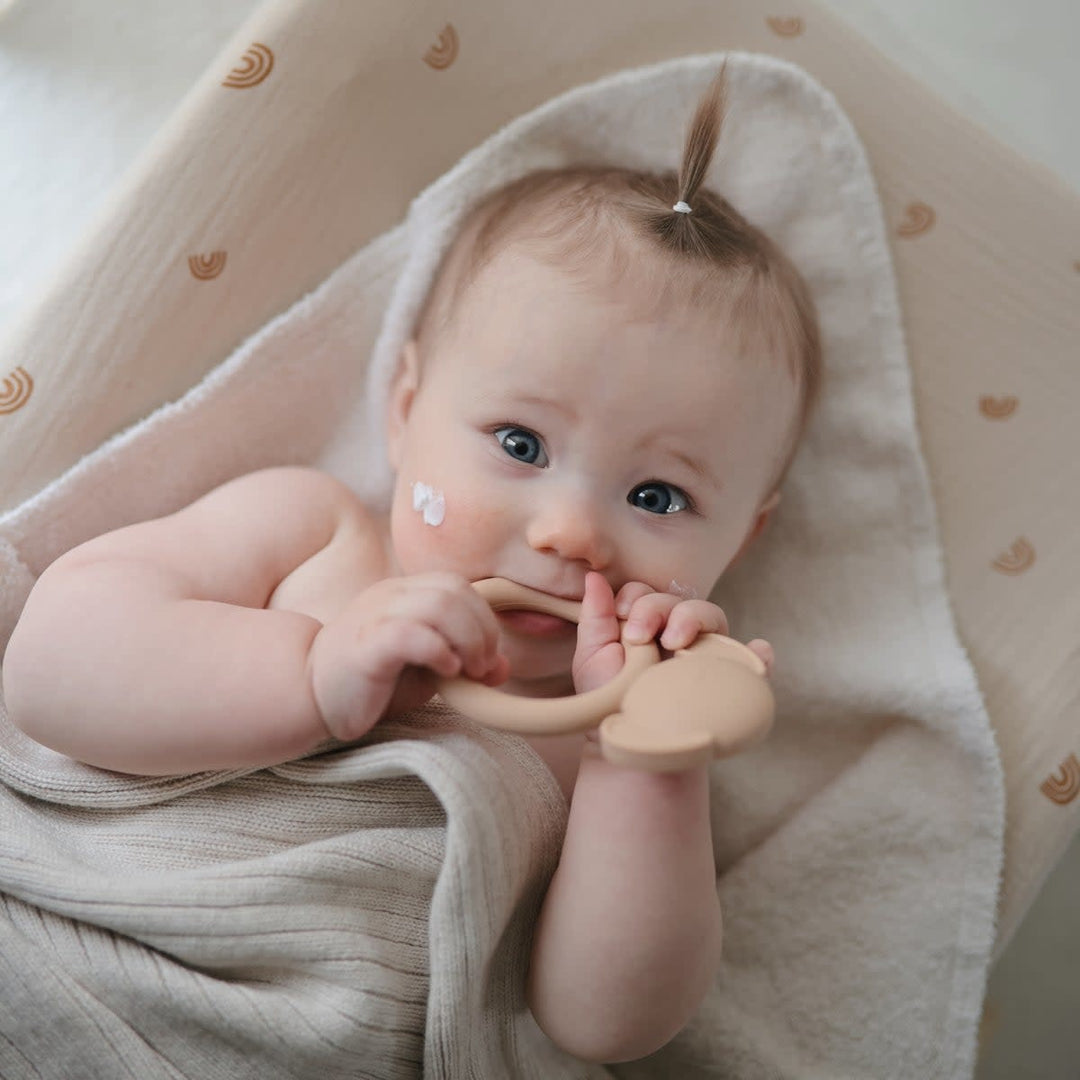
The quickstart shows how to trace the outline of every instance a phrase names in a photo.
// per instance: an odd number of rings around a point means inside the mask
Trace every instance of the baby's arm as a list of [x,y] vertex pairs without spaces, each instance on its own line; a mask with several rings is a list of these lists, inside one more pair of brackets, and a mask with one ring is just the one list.
[[546,896],[534,938],[528,1000],[538,1023],[559,1046],[590,1061],[614,1062],[644,1057],[669,1041],[695,1013],[716,974],[721,945],[721,915],[717,896],[710,826],[707,770],[703,767],[676,774],[654,774],[616,767],[603,760],[594,742],[586,745],[574,792],[561,859]]
[[495,683],[506,677],[505,659],[496,656],[497,624],[490,610],[462,578],[437,574],[387,579],[382,544],[364,507],[348,489],[329,476],[306,468],[266,469],[231,481],[175,514],[100,536],[62,556],[40,576],[4,656],[4,690],[12,720],[36,740],[82,761],[121,771],[160,774],[271,764],[306,753],[333,737],[359,738],[386,710],[418,704],[434,691],[434,672],[453,675],[462,671]]
[[[546,895],[534,937],[529,984],[529,1003],[541,1027],[564,1049],[590,1060],[610,1062],[644,1057],[669,1041],[692,1017],[714,979],[721,953],[721,914],[717,895],[710,822],[708,772],[704,766],[676,773],[656,774],[617,767],[603,760],[595,742],[588,741],[580,765],[560,862]],[[607,620],[611,626],[599,636],[607,641],[591,658],[621,666],[622,649],[609,586],[590,573],[579,636],[578,661],[583,653],[582,638]],[[700,613],[702,630],[727,631],[721,610],[695,601],[683,609]],[[658,593],[642,604],[656,616],[663,613],[664,602]],[[698,632],[667,624],[673,635],[690,634],[671,647],[688,644]],[[575,665],[580,690],[590,687],[582,684],[580,662]]]
[[309,649],[322,624],[318,618],[298,610],[264,610],[276,588],[294,571],[328,548],[345,529],[362,529],[362,508],[338,481],[309,469],[266,469],[226,483],[177,513],[110,532],[69,551],[46,569],[33,590],[11,640],[4,662],[4,689],[12,719],[33,738],[80,760],[122,771],[162,774],[268,763],[302,754],[328,738],[305,671]]

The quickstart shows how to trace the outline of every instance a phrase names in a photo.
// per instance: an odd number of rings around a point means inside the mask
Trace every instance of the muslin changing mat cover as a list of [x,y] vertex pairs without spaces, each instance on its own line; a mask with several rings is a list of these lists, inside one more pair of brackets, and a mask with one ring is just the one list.
[[[783,246],[804,274],[820,311],[827,369],[824,394],[770,530],[716,591],[737,638],[766,637],[777,647],[778,726],[766,745],[714,767],[713,822],[726,951],[717,981],[691,1025],[656,1056],[617,1068],[585,1065],[556,1050],[533,1023],[522,998],[531,922],[558,857],[567,809],[547,769],[518,738],[477,727],[439,703],[376,729],[363,745],[265,770],[155,779],[122,776],[79,765],[31,743],[0,712],[0,1076],[12,1078],[219,1077],[591,1077],[962,1077],[972,1072],[1002,854],[1003,782],[990,725],[948,606],[934,507],[919,446],[894,279],[875,184],[857,136],[833,98],[799,69],[770,57],[729,54],[729,111],[708,182]],[[678,164],[687,116],[724,57],[713,54],[625,72],[565,94],[503,128],[419,196],[402,224],[359,251],[316,290],[264,327],[190,392],[105,444],[0,522],[0,643],[6,640],[40,565],[91,534],[173,510],[224,479],[264,465],[299,461],[328,469],[373,502],[385,499],[390,476],[381,444],[381,409],[394,360],[463,210],[482,193],[535,168],[596,161],[666,170]]]

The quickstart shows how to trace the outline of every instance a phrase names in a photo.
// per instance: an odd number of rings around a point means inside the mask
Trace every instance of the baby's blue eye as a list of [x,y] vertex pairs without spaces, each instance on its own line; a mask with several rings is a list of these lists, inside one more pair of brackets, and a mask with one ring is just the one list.
[[691,504],[689,497],[677,487],[661,482],[653,481],[637,486],[627,497],[627,501],[634,506],[655,514],[671,514],[687,510]]
[[538,436],[526,429],[510,426],[495,429],[494,434],[505,452],[514,459],[523,463],[535,465],[539,468],[547,468],[548,461],[542,442]]

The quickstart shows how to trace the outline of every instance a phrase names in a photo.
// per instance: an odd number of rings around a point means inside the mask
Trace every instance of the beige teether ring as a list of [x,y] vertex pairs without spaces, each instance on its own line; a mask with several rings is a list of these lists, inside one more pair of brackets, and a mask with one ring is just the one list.
[[[441,680],[438,691],[446,701],[465,715],[486,725],[521,734],[564,734],[591,730],[605,717],[618,710],[628,688],[648,668],[659,662],[660,654],[654,642],[626,647],[626,662],[619,674],[603,686],[581,694],[554,698],[530,698],[512,695],[464,677]],[[553,614],[576,624],[580,613],[580,603],[539,592],[503,578],[490,578],[475,582],[473,586],[495,611],[512,608]]]
[[[480,723],[521,734],[544,735],[586,731],[598,725],[602,755],[615,764],[653,771],[673,771],[708,762],[714,757],[731,755],[765,738],[771,727],[776,706],[762,660],[745,645],[719,634],[705,634],[661,664],[657,644],[625,645],[626,661],[620,673],[600,688],[578,695],[546,699],[515,696],[463,677],[442,680],[438,691],[449,704]],[[512,608],[545,612],[577,623],[581,604],[536,591],[505,579],[490,578],[473,585],[495,611]]]

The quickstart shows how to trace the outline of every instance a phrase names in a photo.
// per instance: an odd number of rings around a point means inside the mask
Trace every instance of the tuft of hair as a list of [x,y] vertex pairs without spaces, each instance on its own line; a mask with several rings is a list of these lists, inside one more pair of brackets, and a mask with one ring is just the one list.
[[[730,241],[723,233],[709,237],[702,234],[717,231],[709,227],[716,224],[711,215],[694,217],[695,203],[715,153],[726,108],[726,63],[709,85],[699,101],[688,129],[681,163],[678,174],[676,200],[670,207],[642,208],[642,216],[660,239],[681,253],[702,256],[719,247],[723,250]],[[689,212],[674,210],[675,202],[690,206]]]
[[682,201],[690,202],[696,195],[706,175],[716,148],[726,104],[726,62],[704,94],[696,109],[688,133],[679,175],[679,196]]
[[[679,170],[659,173],[606,165],[584,165],[533,171],[490,193],[472,208],[438,271],[416,326],[422,353],[428,336],[449,326],[461,295],[502,248],[512,243],[580,278],[584,285],[617,285],[622,277],[640,272],[643,259],[649,259],[649,279],[657,310],[685,305],[708,306],[725,318],[748,362],[772,357],[787,365],[801,389],[800,411],[790,443],[774,479],[777,486],[785,476],[820,392],[823,377],[820,332],[811,295],[799,272],[780,247],[721,196],[704,185],[719,143],[727,103],[726,64],[702,93],[688,128]],[[689,213],[673,209],[679,201],[690,205]]]

